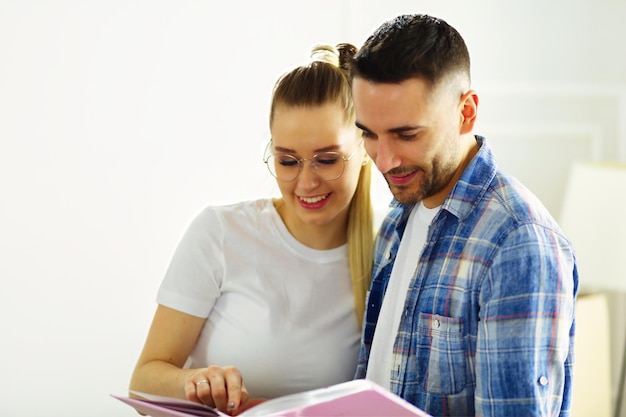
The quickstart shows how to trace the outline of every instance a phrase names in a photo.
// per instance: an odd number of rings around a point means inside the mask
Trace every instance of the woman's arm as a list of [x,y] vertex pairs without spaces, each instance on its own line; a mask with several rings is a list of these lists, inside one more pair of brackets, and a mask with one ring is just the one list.
[[212,366],[198,369],[181,369],[195,346],[206,319],[187,314],[164,306],[159,305],[155,313],[147,338],[131,379],[130,390],[172,397],[181,398],[204,403],[224,411],[231,411],[247,400],[247,394],[239,371],[233,367]]

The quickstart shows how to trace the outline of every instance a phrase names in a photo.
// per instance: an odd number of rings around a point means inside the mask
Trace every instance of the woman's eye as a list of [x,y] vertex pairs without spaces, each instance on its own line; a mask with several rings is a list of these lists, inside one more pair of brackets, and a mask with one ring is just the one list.
[[298,164],[298,162],[296,159],[289,157],[279,157],[278,160],[279,164],[283,166],[288,167],[294,166]]
[[327,165],[331,165],[336,163],[339,159],[339,157],[335,155],[318,155],[315,159],[317,163]]

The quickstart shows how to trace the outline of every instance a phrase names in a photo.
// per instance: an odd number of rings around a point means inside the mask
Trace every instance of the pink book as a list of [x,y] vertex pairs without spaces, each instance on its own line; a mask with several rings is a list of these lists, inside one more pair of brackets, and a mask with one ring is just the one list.
[[[362,379],[358,379],[338,384],[328,387],[289,395],[269,400],[245,411],[239,416],[246,417],[322,417],[345,416],[374,417],[383,416],[411,417],[409,416],[427,417],[431,416],[398,396],[370,381]],[[113,397],[132,406],[138,411],[153,417],[229,416],[210,407],[188,401],[156,396],[137,392],[133,394],[143,397],[139,399],[113,395]]]

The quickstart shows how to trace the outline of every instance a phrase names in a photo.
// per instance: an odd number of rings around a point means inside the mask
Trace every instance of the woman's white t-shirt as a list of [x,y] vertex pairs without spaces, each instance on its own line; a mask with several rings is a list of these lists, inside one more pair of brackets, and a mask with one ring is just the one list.
[[251,397],[270,398],[330,385],[352,379],[355,372],[360,336],[350,279],[346,245],[330,250],[316,250],[303,245],[290,234],[274,207],[270,198],[223,206],[208,207],[193,220],[178,246],[157,295],[157,303],[180,311],[207,319],[196,346],[185,367],[189,368],[234,365],[240,370]]

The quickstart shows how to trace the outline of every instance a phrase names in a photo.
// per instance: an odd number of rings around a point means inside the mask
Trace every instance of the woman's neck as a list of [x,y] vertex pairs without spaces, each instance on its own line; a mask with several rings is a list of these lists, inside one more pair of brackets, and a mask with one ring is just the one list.
[[289,211],[282,198],[278,198],[273,200],[274,207],[288,230],[296,240],[308,247],[319,250],[326,250],[339,247],[347,242],[347,213],[342,213],[335,217],[331,222],[321,225],[308,224],[304,222],[294,213]]

